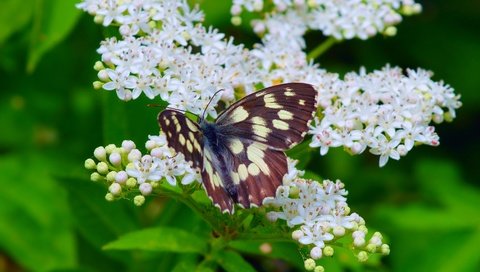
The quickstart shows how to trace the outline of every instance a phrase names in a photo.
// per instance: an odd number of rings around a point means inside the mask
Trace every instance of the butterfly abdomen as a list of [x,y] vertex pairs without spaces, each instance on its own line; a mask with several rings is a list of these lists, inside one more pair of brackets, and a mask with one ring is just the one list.
[[211,155],[211,162],[219,168],[219,173],[221,180],[222,185],[233,200],[237,200],[238,196],[237,188],[232,179],[230,175],[232,169],[233,161],[230,160],[230,156],[227,155],[229,151],[225,145],[228,141],[228,137],[223,133],[222,128],[213,123],[210,123],[206,121],[201,121],[199,125],[201,130],[203,134],[204,143],[204,147]]

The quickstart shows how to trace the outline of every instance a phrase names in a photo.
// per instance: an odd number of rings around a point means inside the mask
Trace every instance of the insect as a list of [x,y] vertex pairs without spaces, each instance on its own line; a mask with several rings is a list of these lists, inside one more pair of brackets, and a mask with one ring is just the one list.
[[284,152],[303,140],[308,128],[308,124],[316,111],[316,91],[311,85],[303,83],[287,83],[266,88],[257,92],[253,93],[234,103],[219,115],[215,122],[210,122],[200,117],[197,123],[186,117],[181,111],[167,109],[158,114],[158,121],[162,131],[166,134],[168,145],[176,151],[184,154],[185,158],[193,168],[201,172],[203,185],[209,197],[218,208],[223,212],[233,213],[235,203],[244,208],[262,205],[263,198],[275,195],[277,187],[281,185],[283,177],[288,172],[287,159]]

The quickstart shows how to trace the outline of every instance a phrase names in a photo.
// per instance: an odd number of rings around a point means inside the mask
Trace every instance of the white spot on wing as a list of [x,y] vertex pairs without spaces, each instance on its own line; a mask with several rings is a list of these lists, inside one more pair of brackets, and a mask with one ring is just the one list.
[[273,119],[275,120],[272,120],[272,123],[274,127],[280,130],[288,130],[289,128],[289,127],[288,123],[285,122],[277,119]]

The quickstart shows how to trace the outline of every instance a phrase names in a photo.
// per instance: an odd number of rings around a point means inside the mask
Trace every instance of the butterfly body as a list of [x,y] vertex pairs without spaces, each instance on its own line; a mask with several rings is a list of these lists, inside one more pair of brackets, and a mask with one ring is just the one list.
[[308,123],[312,118],[315,111],[316,91],[311,85],[300,83],[289,83],[270,87],[247,96],[233,104],[223,112],[219,116],[215,122],[210,122],[202,118],[196,123],[185,116],[182,112],[174,110],[165,110],[160,113],[158,119],[162,131],[166,134],[168,145],[177,151],[183,153],[187,162],[202,173],[202,183],[212,201],[224,212],[234,212],[234,203],[244,208],[261,205],[264,198],[274,196],[277,187],[282,184],[283,177],[288,171],[287,159],[284,151],[289,149],[302,140],[308,129]]

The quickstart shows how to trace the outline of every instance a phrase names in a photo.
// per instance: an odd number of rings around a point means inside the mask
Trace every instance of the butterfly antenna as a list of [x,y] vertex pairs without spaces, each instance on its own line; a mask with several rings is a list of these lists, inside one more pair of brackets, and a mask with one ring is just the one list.
[[216,91],[212,97],[211,98],[203,112],[201,119],[202,120],[206,119],[205,118],[205,114],[210,104],[218,93],[224,91],[224,89],[219,89],[221,90]]

